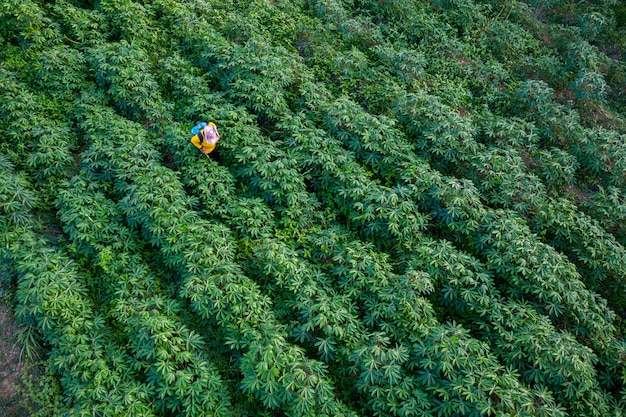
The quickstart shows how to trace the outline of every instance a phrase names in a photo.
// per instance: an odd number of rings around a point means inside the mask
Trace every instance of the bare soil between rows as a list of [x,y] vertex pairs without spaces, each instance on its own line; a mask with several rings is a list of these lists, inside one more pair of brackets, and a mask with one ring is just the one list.
[[21,417],[30,415],[25,405],[26,401],[19,389],[22,383],[22,375],[27,370],[20,358],[20,348],[17,344],[17,338],[16,333],[18,329],[15,317],[7,306],[0,304],[0,416],[9,417]]

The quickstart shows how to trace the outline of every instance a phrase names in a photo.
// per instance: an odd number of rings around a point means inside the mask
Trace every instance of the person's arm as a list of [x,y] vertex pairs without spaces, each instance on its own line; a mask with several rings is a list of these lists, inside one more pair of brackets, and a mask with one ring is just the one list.
[[210,153],[215,149],[216,145],[216,144],[207,143],[203,145],[202,151],[206,154]]
[[201,150],[203,150],[202,148],[200,134],[199,132],[198,134],[194,135],[191,139],[192,144],[197,148]]

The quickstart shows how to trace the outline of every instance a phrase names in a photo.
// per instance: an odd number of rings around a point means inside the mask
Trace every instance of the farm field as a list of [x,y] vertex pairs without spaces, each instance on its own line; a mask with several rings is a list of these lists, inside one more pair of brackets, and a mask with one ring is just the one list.
[[[626,7],[621,1],[515,0],[151,0],[0,0],[0,335],[0,410],[16,416],[266,417],[289,416],[485,416],[626,416]],[[207,158],[192,145],[190,129],[201,121],[216,123],[222,138]]]

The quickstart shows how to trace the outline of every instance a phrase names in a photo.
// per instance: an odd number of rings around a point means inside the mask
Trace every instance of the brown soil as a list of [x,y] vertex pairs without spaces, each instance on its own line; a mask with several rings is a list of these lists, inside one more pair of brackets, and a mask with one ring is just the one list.
[[27,416],[28,413],[24,405],[24,400],[21,394],[18,390],[22,380],[22,373],[26,371],[24,365],[20,360],[20,348],[16,344],[16,336],[17,326],[15,318],[11,312],[6,306],[0,305],[0,416],[12,417]]

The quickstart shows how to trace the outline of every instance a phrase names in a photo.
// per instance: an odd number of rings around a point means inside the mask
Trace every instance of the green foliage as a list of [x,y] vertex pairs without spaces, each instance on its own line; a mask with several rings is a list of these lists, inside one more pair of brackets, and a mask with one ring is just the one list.
[[[589,416],[622,415],[626,400],[626,299],[622,290],[626,277],[626,178],[623,21],[619,2],[465,0],[461,1],[289,0],[251,2],[200,0],[5,1],[0,1],[0,261],[3,288],[12,288],[25,356],[42,355],[41,391],[32,395],[41,415],[336,416],[475,416],[480,415]],[[222,136],[215,154],[206,159],[189,143],[189,128],[201,120],[216,122]]]
[[42,417],[60,415],[68,411],[68,407],[63,404],[63,400],[62,389],[51,368],[40,366],[34,375],[27,377],[24,382],[25,387],[23,395],[28,396],[30,402],[28,406],[30,413],[29,415],[33,417]]
[[[52,247],[33,230],[34,225],[33,218],[15,223],[10,219],[21,219],[3,214],[2,231],[5,241],[1,253],[2,261],[13,263],[18,273],[18,282],[16,315],[23,321],[35,323],[45,342],[50,348],[47,365],[61,376],[66,395],[73,399],[73,407],[78,412],[92,412],[104,415],[115,415],[125,410],[137,415],[154,416],[151,404],[147,400],[150,394],[147,388],[134,378],[131,359],[117,346],[103,318],[97,313],[82,284],[85,278],[79,274],[76,264],[58,249]],[[10,168],[3,172],[5,182],[23,184],[24,180],[16,176]],[[3,195],[3,206],[13,210],[7,203],[19,195],[19,188],[14,195]],[[96,389],[88,382],[94,381],[103,388]],[[27,212],[25,206],[14,211]],[[132,398],[128,398],[128,393],[135,393]]]

